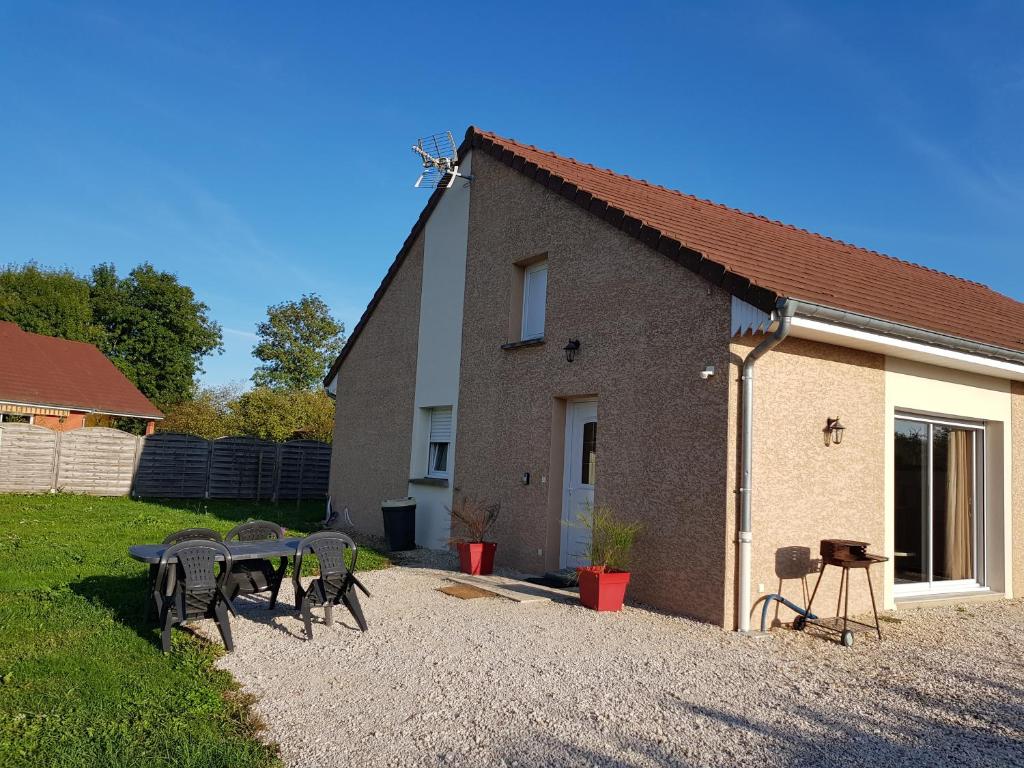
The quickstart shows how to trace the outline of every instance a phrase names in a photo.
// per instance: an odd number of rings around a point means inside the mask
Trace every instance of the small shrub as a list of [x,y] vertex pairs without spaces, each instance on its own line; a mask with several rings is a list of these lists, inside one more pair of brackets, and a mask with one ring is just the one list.
[[451,508],[447,508],[452,517],[453,530],[460,529],[466,534],[462,536],[455,536],[450,540],[454,543],[482,543],[487,533],[498,517],[500,512],[500,504],[492,504],[470,497],[461,496],[456,500]]
[[590,542],[587,548],[586,555],[592,566],[602,566],[607,570],[628,570],[635,540],[642,529],[641,523],[623,521],[617,518],[613,509],[606,505],[588,506],[587,511],[578,517],[578,524],[590,532]]

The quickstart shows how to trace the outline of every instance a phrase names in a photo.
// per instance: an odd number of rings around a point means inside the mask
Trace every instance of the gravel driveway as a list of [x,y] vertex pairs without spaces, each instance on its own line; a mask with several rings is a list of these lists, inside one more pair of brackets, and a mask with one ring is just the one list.
[[395,567],[361,576],[375,597],[362,600],[371,631],[361,635],[342,608],[331,628],[316,622],[313,642],[303,641],[301,623],[285,608],[267,612],[263,600],[240,601],[243,617],[232,622],[237,650],[220,661],[259,702],[256,707],[288,766],[662,766],[804,765],[857,766],[1024,765],[1024,604],[1021,600],[904,611],[900,623],[885,623],[882,643],[860,635],[854,648],[780,628],[764,639],[747,639],[695,622],[630,607],[617,614],[599,614],[569,603],[518,604],[501,598],[462,600],[436,592],[450,573],[426,567]]

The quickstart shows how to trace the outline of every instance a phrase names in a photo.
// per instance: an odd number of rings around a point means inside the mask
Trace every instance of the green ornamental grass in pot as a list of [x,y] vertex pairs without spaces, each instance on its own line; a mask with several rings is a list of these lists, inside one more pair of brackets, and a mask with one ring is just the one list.
[[590,532],[590,540],[586,554],[591,565],[577,568],[581,604],[598,611],[618,611],[622,607],[627,586],[630,580],[629,564],[635,540],[642,527],[639,523],[623,521],[617,518],[613,509],[607,505],[589,506],[587,512],[579,517],[579,524]]

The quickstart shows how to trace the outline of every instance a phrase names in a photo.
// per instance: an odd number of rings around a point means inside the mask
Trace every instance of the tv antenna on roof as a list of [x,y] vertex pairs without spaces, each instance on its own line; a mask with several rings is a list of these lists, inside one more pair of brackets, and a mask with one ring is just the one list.
[[418,139],[412,149],[421,159],[423,169],[414,186],[418,188],[451,188],[457,176],[468,180],[472,178],[459,172],[457,149],[452,133],[448,131]]

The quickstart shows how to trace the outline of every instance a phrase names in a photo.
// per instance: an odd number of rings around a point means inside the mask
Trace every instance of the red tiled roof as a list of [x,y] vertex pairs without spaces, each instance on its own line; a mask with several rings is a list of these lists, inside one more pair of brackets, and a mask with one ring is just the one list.
[[[471,148],[483,151],[640,240],[757,307],[769,312],[780,298],[796,299],[1016,352],[1024,352],[1024,305],[986,286],[759,216],[606,170],[470,127],[459,153],[461,157]],[[391,280],[443,191],[437,189],[326,379],[329,383]]]
[[[981,284],[950,275],[775,221],[609,171],[486,132],[471,128],[477,144],[512,167],[534,176],[538,181],[609,219],[626,219],[624,227],[662,251],[670,248],[661,239],[672,239],[711,263],[702,270],[712,276],[716,270],[724,272],[727,288],[767,310],[777,297],[793,298],[1016,351],[1024,351],[1024,305]],[[604,204],[617,210],[609,215]]]
[[162,418],[162,414],[94,345],[26,332],[14,323],[0,321],[0,401],[150,418]]

